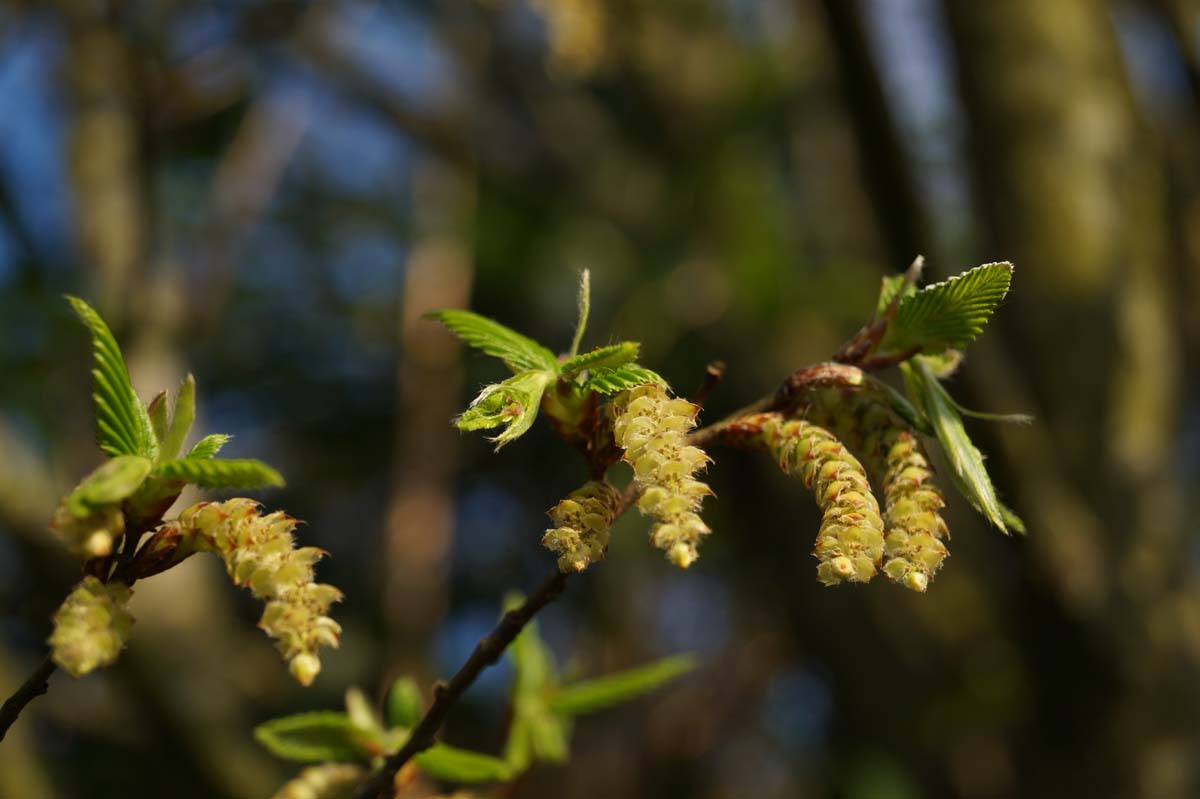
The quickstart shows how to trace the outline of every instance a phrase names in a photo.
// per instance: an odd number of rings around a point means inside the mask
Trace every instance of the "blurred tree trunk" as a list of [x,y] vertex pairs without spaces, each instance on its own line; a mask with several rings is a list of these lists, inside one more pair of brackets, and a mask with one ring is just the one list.
[[[1137,785],[1145,796],[1184,795],[1192,766],[1170,755],[1195,729],[1171,723],[1170,706],[1195,694],[1183,676],[1192,660],[1180,648],[1190,599],[1180,606],[1182,528],[1173,447],[1177,433],[1179,349],[1171,321],[1178,313],[1168,289],[1172,245],[1162,163],[1136,112],[1107,8],[1094,0],[943,3],[958,61],[960,88],[970,123],[973,175],[986,226],[984,258],[1014,260],[1018,272],[1009,312],[999,318],[1020,368],[1037,389],[1038,436],[1047,438],[1073,492],[1081,492],[1105,526],[1075,525],[1078,514],[1062,508],[1062,524],[1031,531],[1043,539],[1086,537],[1081,543],[1100,557],[1104,578],[1087,587],[1086,610],[1129,681],[1131,695],[1104,699],[1118,702],[1110,764],[1129,796]],[[1039,519],[1055,518],[1055,495],[1026,484],[1023,495],[1040,497]],[[1163,628],[1149,635],[1140,618],[1153,607],[1164,615]],[[1018,461],[1010,465],[1020,480],[1044,472],[1035,462],[1027,469]],[[1053,567],[1067,575],[1077,567],[1064,557]],[[1076,331],[1063,341],[1061,330]]]

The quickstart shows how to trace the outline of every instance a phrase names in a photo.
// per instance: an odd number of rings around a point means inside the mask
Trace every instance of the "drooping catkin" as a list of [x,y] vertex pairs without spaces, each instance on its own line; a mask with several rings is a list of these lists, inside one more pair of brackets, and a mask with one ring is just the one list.
[[603,559],[608,547],[611,527],[619,501],[619,493],[605,482],[591,481],[574,491],[552,508],[548,513],[555,527],[546,531],[541,541],[542,545],[559,555],[558,566],[562,572],[583,571],[590,565]]
[[634,469],[635,479],[642,491],[637,507],[641,513],[655,520],[650,532],[650,539],[654,546],[666,552],[667,558],[678,567],[686,568],[697,559],[699,541],[711,531],[698,514],[703,498],[712,494],[709,486],[693,477],[711,461],[702,449],[687,443],[687,435],[695,426],[700,407],[683,399],[669,397],[662,385],[648,384],[630,390],[614,400],[614,439],[624,451],[624,458]]
[[813,554],[819,559],[818,580],[826,585],[835,585],[844,581],[867,582],[874,576],[884,550],[882,519],[863,466],[831,432],[803,418],[786,419],[777,414],[765,414],[760,419],[762,440],[785,472],[800,479],[813,494],[823,517]]
[[839,393],[835,400],[842,409],[839,414],[827,400],[824,404],[827,411],[841,418],[838,428],[847,427],[855,432],[863,458],[877,475],[884,497],[884,518],[886,526],[884,571],[890,579],[914,591],[924,592],[949,553],[943,539],[948,538],[948,528],[939,511],[946,505],[934,479],[934,473],[918,437],[903,420],[877,397],[863,393]]
[[94,576],[85,577],[66,598],[53,617],[54,629],[49,641],[54,662],[73,676],[78,678],[101,666],[113,664],[127,641],[134,618],[126,608],[133,592],[128,586],[118,582],[106,584]]
[[273,639],[295,678],[303,685],[310,684],[322,668],[317,653],[321,647],[338,647],[341,626],[327,615],[331,605],[342,598],[341,592],[332,585],[314,583],[314,565],[325,553],[314,547],[294,548],[293,530],[298,522],[280,511],[260,516],[258,504],[248,499],[232,499],[222,503],[200,503],[184,511],[176,522],[198,549],[214,552],[224,561],[228,574],[236,585],[247,587],[255,597],[267,601],[259,626]]

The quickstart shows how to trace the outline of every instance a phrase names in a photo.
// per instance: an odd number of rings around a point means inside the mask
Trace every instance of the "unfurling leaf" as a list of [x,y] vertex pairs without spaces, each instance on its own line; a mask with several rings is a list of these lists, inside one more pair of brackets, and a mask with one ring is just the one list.
[[982,453],[971,442],[955,404],[921,356],[901,365],[909,397],[923,409],[933,428],[949,463],[956,484],[969,502],[995,526],[1005,533],[1010,532],[992,483],[984,465]]
[[92,372],[94,380],[92,397],[96,427],[96,439],[100,449],[109,455],[139,455],[154,460],[157,456],[157,443],[149,415],[133,389],[125,363],[119,347],[107,325],[95,310],[83,300],[72,296],[66,296],[67,301],[90,331],[95,367]]
[[426,316],[439,321],[469,345],[503,361],[515,373],[530,370],[557,371],[557,360],[553,353],[535,341],[497,322],[470,311],[453,309],[432,312]]
[[152,465],[148,458],[134,455],[122,455],[110,459],[94,471],[77,486],[66,499],[66,508],[79,519],[104,506],[117,504],[135,493],[150,473]]
[[285,485],[282,476],[274,469],[258,460],[250,459],[230,459],[224,460],[190,456],[185,458],[164,462],[153,469],[153,477],[190,483],[205,488],[248,488]]
[[576,328],[568,355],[571,360],[577,355],[587,324],[590,311],[590,271],[586,269],[581,271],[577,300],[578,315]]
[[414,680],[408,677],[396,679],[388,693],[385,715],[386,722],[389,727],[400,727],[411,728],[415,726],[421,718],[423,702],[420,690]]
[[588,380],[584,385],[584,389],[607,395],[634,388],[638,386],[654,383],[669,389],[667,382],[659,375],[651,370],[634,363],[630,363],[621,366],[596,368],[590,371]]
[[159,460],[165,461],[177,458],[195,419],[195,379],[189,374],[180,385],[173,407],[169,426],[164,437],[160,441]]
[[414,759],[422,771],[437,779],[463,784],[507,781],[513,776],[511,767],[503,760],[487,755],[453,747],[445,744],[436,744],[430,748],[416,755]]
[[257,741],[275,755],[284,759],[301,762],[346,761],[365,761],[380,753],[377,744],[344,713],[329,711],[316,711],[269,720],[255,728],[254,734]]
[[698,661],[691,655],[684,654],[670,657],[631,669],[560,687],[549,696],[548,705],[553,712],[571,716],[583,715],[607,708],[650,692],[696,667]]
[[904,352],[914,349],[935,354],[949,348],[962,348],[976,338],[1008,291],[1013,271],[1012,263],[1002,262],[983,265],[943,282],[930,285],[901,301],[895,318],[880,345],[881,350]]
[[536,419],[545,389],[554,380],[552,372],[531,370],[522,372],[500,383],[486,386],[461,416],[455,420],[459,430],[468,431],[502,427],[503,431],[492,440],[496,442],[498,450],[507,443],[518,438],[530,429]]
[[639,354],[639,344],[635,342],[623,342],[595,349],[589,352],[577,355],[563,362],[560,366],[561,377],[567,378],[572,377],[586,370],[605,369],[611,369],[623,366],[636,360]]

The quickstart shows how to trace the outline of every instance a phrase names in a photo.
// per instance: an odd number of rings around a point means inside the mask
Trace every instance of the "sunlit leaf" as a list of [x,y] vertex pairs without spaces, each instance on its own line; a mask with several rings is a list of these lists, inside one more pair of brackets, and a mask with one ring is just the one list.
[[107,461],[94,471],[77,486],[66,499],[66,507],[74,515],[83,519],[92,511],[103,506],[116,504],[133,495],[149,476],[153,463],[147,458],[134,455],[120,455]]
[[187,455],[187,459],[210,459],[216,456],[223,447],[232,439],[232,435],[222,434],[210,434],[203,438],[194,445]]
[[585,370],[610,369],[623,366],[636,360],[639,354],[639,344],[635,342],[622,342],[617,344],[599,348],[576,356],[567,360],[560,365],[560,372],[563,377],[572,377]]
[[497,450],[527,432],[536,420],[545,389],[554,379],[554,374],[543,370],[529,370],[518,374],[500,383],[486,386],[471,404],[467,410],[455,420],[459,429],[464,431],[503,428],[502,432],[491,440],[497,443]]
[[177,392],[171,415],[170,423],[165,436],[160,442],[160,460],[164,461],[176,458],[179,453],[195,419],[195,380],[189,373],[181,384]]
[[436,319],[461,338],[469,345],[503,361],[514,372],[533,370],[546,370],[557,373],[557,360],[553,353],[535,341],[497,322],[467,310],[449,309],[432,312],[426,316]]
[[133,389],[121,351],[107,325],[95,310],[83,300],[72,296],[66,296],[75,312],[88,328],[91,335],[94,363],[93,405],[96,427],[96,440],[101,450],[110,455],[139,455],[154,460],[157,456],[157,443],[148,413]]
[[1010,263],[1002,262],[983,265],[943,282],[930,285],[901,301],[895,319],[888,329],[879,349],[895,352],[903,352],[914,349],[934,353],[950,348],[964,347],[977,337],[996,308],[1006,295],[1011,282],[1013,268]]
[[273,719],[256,727],[254,733],[256,740],[275,755],[284,759],[302,762],[347,761],[364,761],[379,753],[378,748],[368,735],[355,725],[346,714],[332,711],[317,711]]
[[631,363],[613,368],[598,368],[591,371],[588,380],[583,386],[585,390],[589,390],[608,395],[649,383],[656,383],[667,387],[666,381],[659,375],[651,370],[636,364]]
[[284,480],[276,470],[258,460],[250,459],[209,459],[190,457],[164,462],[155,467],[152,473],[154,477],[191,483],[204,488],[250,488],[284,485]]

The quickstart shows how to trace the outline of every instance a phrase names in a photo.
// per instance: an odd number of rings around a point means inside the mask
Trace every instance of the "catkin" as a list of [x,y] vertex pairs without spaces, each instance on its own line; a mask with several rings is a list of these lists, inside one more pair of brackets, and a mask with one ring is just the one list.
[[54,662],[73,676],[78,678],[101,666],[114,663],[127,640],[134,619],[126,608],[133,591],[127,586],[118,582],[106,584],[94,576],[85,577],[66,598],[53,617],[54,629],[49,641]]
[[260,516],[257,503],[248,499],[232,499],[222,503],[201,503],[185,510],[177,522],[186,535],[193,536],[196,548],[213,552],[224,560],[228,574],[236,585],[247,587],[255,597],[267,601],[259,626],[273,639],[295,678],[302,684],[309,685],[320,671],[319,648],[338,646],[341,626],[326,614],[332,604],[343,596],[335,586],[314,583],[314,565],[325,553],[314,547],[294,548],[293,530],[298,522],[280,511]]
[[884,571],[890,579],[914,591],[924,592],[949,553],[943,539],[948,538],[948,529],[940,511],[946,504],[934,480],[934,473],[918,438],[901,418],[876,397],[856,392],[831,392],[820,399],[824,414],[834,420],[838,429],[857,439],[857,449],[877,476],[884,496],[884,518],[886,526]]
[[819,559],[818,580],[826,585],[835,585],[844,581],[867,582],[874,576],[884,550],[883,523],[864,468],[839,440],[825,428],[804,419],[785,419],[777,414],[768,414],[755,422],[761,424],[763,441],[785,472],[800,479],[813,494],[823,517],[813,554]]
[[699,407],[683,399],[669,397],[662,385],[649,384],[629,390],[615,400],[614,439],[624,451],[624,458],[634,469],[635,479],[642,491],[637,506],[641,513],[655,520],[649,536],[652,544],[665,552],[668,559],[676,566],[686,568],[697,559],[699,541],[711,531],[698,514],[703,498],[712,494],[709,486],[693,477],[711,461],[702,449],[687,443],[687,435],[696,425]]
[[555,527],[546,531],[541,541],[542,545],[559,555],[558,562],[559,569],[564,572],[578,572],[603,559],[608,547],[611,527],[619,500],[619,495],[613,487],[603,482],[591,481],[573,492],[548,512]]

